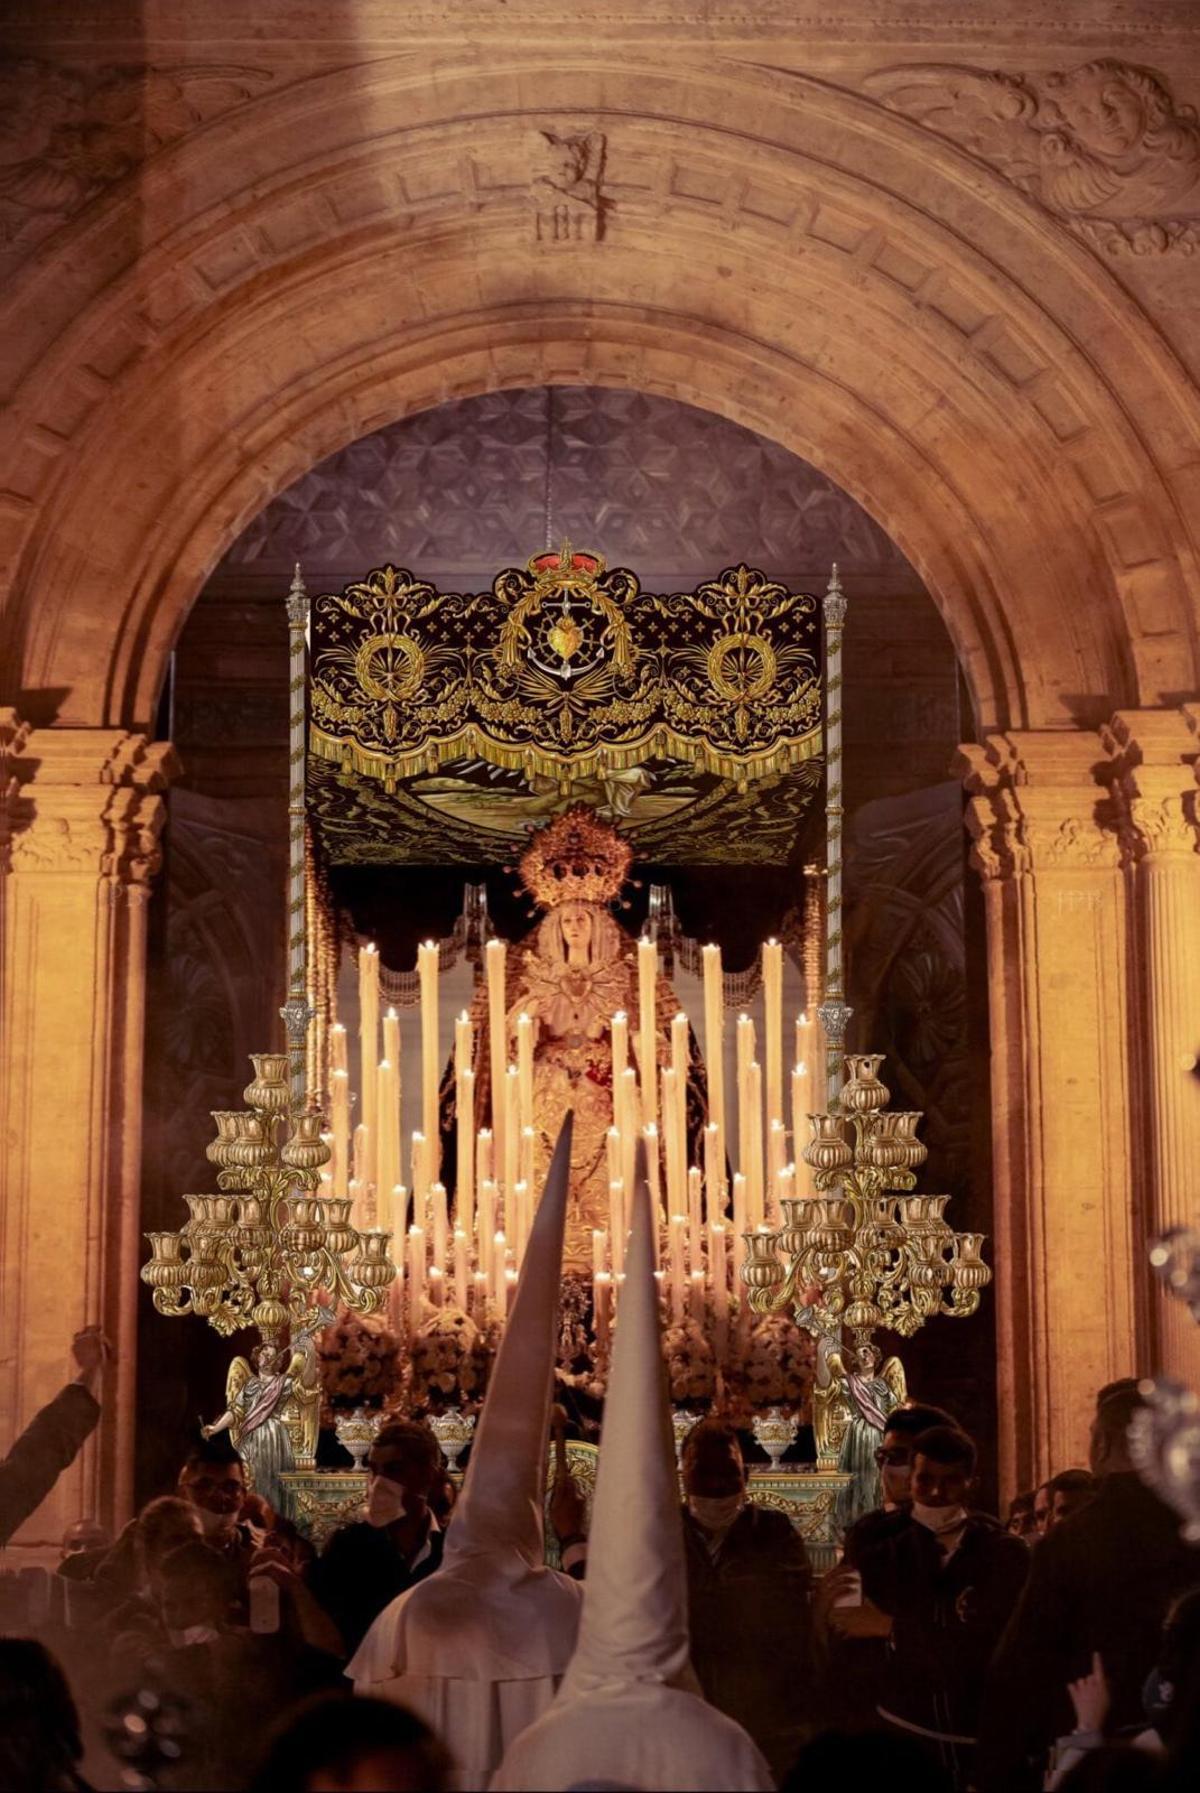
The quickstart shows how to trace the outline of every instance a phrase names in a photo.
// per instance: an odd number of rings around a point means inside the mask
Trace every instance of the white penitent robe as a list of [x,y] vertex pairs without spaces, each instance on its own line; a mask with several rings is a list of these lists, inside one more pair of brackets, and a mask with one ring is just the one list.
[[543,1521],[548,1429],[572,1130],[567,1117],[528,1241],[512,1312],[496,1358],[461,1497],[449,1523],[441,1569],[399,1596],[378,1616],[347,1670],[357,1693],[389,1699],[415,1709],[440,1734],[458,1766],[451,1784],[462,1793],[486,1788],[508,1745],[549,1708],[574,1653],[582,1601],[581,1587],[568,1576],[545,1566]]
[[745,1730],[702,1700],[690,1663],[683,1535],[662,1359],[650,1205],[642,1158],[604,1416],[579,1644],[552,1707],[509,1747],[490,1786],[498,1793],[604,1784],[644,1790],[724,1790],[728,1793],[767,1793],[774,1785],[767,1763]]
[[775,1784],[764,1758],[743,1729],[696,1694],[661,1684],[634,1682],[622,1688],[556,1704],[510,1747],[490,1784],[493,1793],[550,1793],[586,1782],[635,1789],[706,1793],[769,1793]]

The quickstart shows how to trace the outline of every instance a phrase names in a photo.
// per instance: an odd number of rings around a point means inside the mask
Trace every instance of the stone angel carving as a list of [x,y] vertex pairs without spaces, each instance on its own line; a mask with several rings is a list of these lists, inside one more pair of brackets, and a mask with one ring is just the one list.
[[908,1399],[904,1367],[895,1355],[883,1361],[877,1347],[869,1341],[855,1348],[844,1346],[834,1331],[825,1331],[818,1342],[816,1380],[813,1391],[813,1414],[819,1466],[836,1468],[853,1479],[838,1501],[838,1521],[844,1530],[863,1513],[881,1504],[880,1472],[876,1457],[890,1413]]
[[1102,220],[1146,223],[1161,214],[1200,213],[1200,124],[1192,107],[1176,104],[1164,77],[1139,66],[1106,59],[1043,75],[1027,76],[947,64],[912,64],[880,70],[866,77],[865,88],[891,109],[902,112],[975,153],[1071,222]]

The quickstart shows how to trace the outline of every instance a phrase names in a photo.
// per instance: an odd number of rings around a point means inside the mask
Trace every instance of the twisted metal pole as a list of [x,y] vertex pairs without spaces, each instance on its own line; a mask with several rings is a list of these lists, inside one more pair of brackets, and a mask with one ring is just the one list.
[[306,677],[307,635],[310,605],[299,562],[286,600],[289,632],[289,837],[287,907],[287,999],[280,1012],[285,1025],[290,1072],[291,1104],[293,1114],[302,1111],[306,1100],[306,1040],[314,1012],[307,995],[306,932],[305,784]]
[[826,949],[825,990],[817,1011],[826,1037],[826,1095],[830,1113],[838,1109],[847,1027],[853,1010],[845,1003],[842,919],[843,898],[842,649],[847,600],[841,587],[837,564],[833,563],[823,606],[825,687],[823,713],[826,771]]

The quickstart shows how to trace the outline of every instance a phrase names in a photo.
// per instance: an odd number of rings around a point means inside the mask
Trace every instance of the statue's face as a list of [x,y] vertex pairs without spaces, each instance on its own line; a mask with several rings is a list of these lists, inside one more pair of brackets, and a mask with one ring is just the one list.
[[563,906],[560,915],[560,925],[563,939],[568,950],[575,948],[585,948],[590,944],[592,936],[592,918],[587,909],[579,904],[568,904]]
[[277,1366],[278,1354],[276,1348],[270,1345],[264,1344],[256,1354],[256,1366],[262,1374],[272,1374]]
[[860,1372],[866,1375],[872,1374],[878,1365],[879,1359],[878,1354],[871,1346],[864,1346],[858,1353],[858,1365]]

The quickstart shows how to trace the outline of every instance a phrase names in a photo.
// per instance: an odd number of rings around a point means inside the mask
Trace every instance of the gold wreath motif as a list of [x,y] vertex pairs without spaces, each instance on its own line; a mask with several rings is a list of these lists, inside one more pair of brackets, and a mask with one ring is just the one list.
[[[425,668],[425,656],[420,646],[411,636],[404,634],[375,634],[364,640],[358,650],[355,661],[355,673],[360,687],[372,699],[382,702],[403,702],[415,695],[423,680]],[[387,656],[387,666],[376,671],[376,662]]]
[[[774,685],[777,668],[777,657],[773,646],[766,637],[745,632],[733,632],[718,638],[708,651],[707,670],[710,682],[719,695],[728,701],[743,704],[755,701],[766,694]],[[725,670],[727,659],[743,651],[757,656],[760,669],[756,677],[748,678],[746,669],[742,667],[740,681],[729,677]]]

